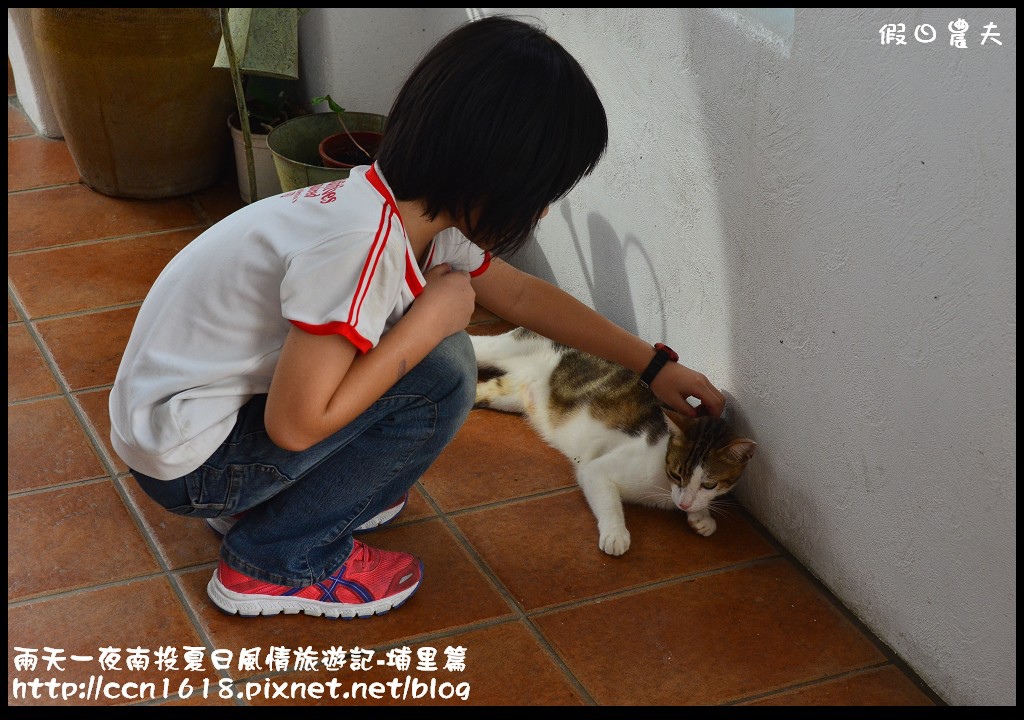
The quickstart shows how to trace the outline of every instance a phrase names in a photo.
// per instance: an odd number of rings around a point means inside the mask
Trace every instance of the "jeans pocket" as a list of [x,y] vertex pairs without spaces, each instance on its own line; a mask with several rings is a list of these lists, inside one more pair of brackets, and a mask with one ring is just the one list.
[[217,517],[235,505],[235,497],[237,485],[236,474],[231,467],[220,469],[204,465],[192,473],[184,477],[187,492],[192,505],[183,514],[201,518]]

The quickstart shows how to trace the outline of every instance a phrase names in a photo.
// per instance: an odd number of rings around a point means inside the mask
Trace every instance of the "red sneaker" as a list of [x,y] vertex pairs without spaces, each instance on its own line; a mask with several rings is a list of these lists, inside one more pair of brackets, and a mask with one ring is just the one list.
[[[373,530],[389,523],[403,510],[408,500],[409,495],[407,491],[399,500],[357,528],[354,532],[364,532]],[[224,536],[244,513],[235,515],[207,518],[208,525],[215,531]]]
[[348,619],[383,614],[403,604],[418,588],[422,579],[422,562],[412,554],[376,549],[354,539],[353,550],[340,568],[325,579],[306,587],[292,587],[277,585],[256,579],[234,570],[221,561],[207,587],[208,595],[213,603],[225,613],[247,616],[305,613],[311,615]]

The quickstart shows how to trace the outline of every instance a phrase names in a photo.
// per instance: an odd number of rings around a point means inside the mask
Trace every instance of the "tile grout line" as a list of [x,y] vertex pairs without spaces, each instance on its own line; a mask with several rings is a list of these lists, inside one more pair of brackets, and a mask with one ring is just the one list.
[[194,224],[155,230],[149,230],[136,233],[77,240],[59,244],[13,250],[9,250],[8,257],[22,257],[75,248],[85,248],[110,243],[121,242],[143,238],[148,238],[173,233],[193,231],[203,231],[209,227],[204,224]]
[[738,698],[721,704],[725,706],[739,706],[759,700],[778,696],[786,693],[822,685],[827,683],[854,677],[891,666],[890,662],[885,661],[866,665],[862,667],[820,677],[786,686],[776,688],[772,690]]
[[8,500],[44,494],[53,491],[68,489],[95,484],[100,484],[110,480],[109,476],[105,475],[78,479],[65,482],[22,490],[8,492]]

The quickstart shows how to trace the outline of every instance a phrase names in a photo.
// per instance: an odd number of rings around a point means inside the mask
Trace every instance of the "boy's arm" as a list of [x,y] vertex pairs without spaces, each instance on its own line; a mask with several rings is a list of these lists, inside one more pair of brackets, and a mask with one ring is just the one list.
[[268,394],[265,422],[268,435],[281,449],[302,451],[339,430],[367,409],[446,337],[465,329],[475,307],[473,291],[467,273],[451,271],[447,264],[428,271],[425,289],[405,314],[370,351],[360,355],[350,342],[338,335],[314,335],[295,327],[291,328],[282,348]]
[[[487,271],[472,280],[477,303],[510,323],[528,328],[548,338],[624,366],[640,375],[656,354],[652,345],[622,328],[567,293],[547,282],[521,271],[498,259],[493,259]],[[675,410],[692,417],[699,413],[685,400],[692,396],[701,401],[702,411],[719,417],[725,406],[725,397],[705,376],[678,363],[668,363],[654,378],[650,388],[663,401]]]

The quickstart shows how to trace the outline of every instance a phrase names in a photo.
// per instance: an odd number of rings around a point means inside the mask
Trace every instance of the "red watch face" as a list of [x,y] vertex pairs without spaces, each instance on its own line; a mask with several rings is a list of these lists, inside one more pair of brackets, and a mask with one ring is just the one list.
[[673,362],[677,362],[679,358],[677,353],[669,347],[663,343],[658,343],[654,344],[655,349],[663,351],[667,353]]

